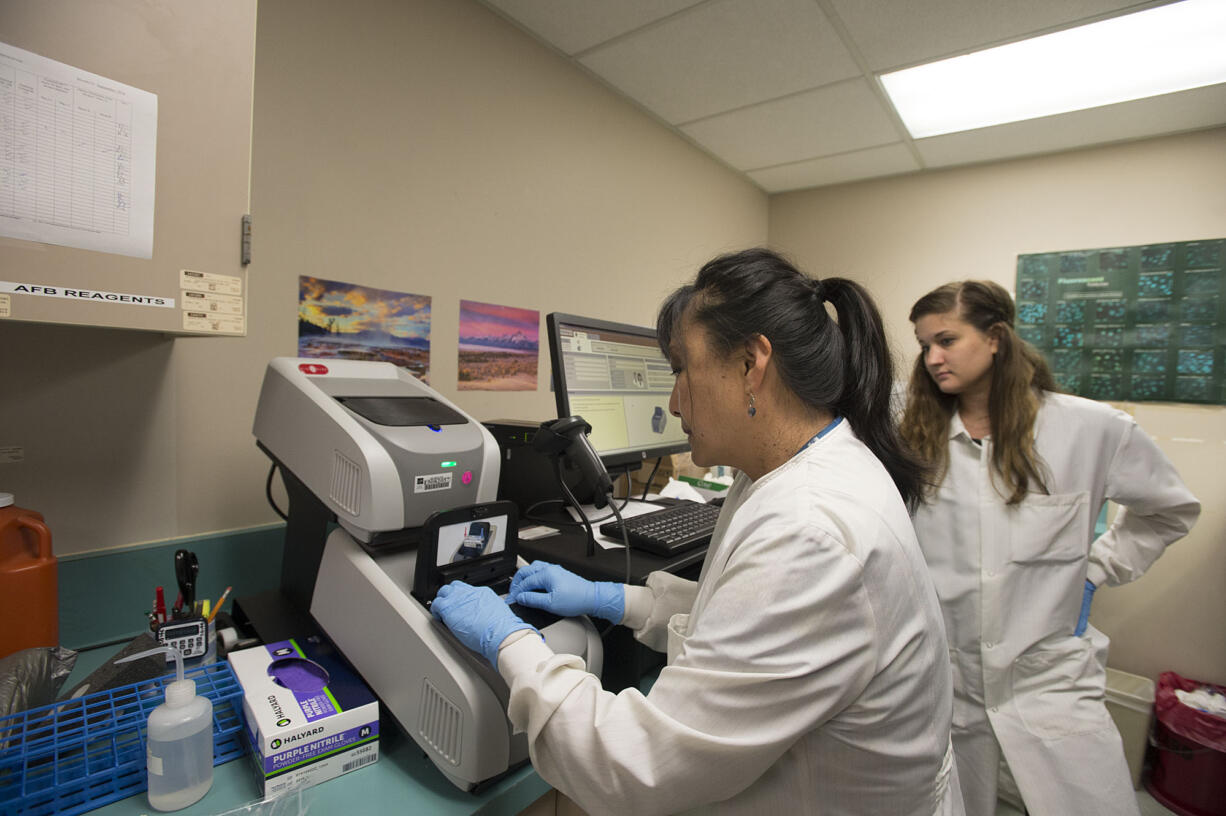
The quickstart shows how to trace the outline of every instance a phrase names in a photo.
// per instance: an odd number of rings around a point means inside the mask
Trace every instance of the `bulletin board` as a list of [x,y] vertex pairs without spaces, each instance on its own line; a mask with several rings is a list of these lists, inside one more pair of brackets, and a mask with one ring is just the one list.
[[1016,293],[1018,334],[1043,351],[1059,384],[1068,392],[1098,400],[1226,404],[1226,239],[1018,255]]
[[[244,231],[250,238],[250,173],[256,12],[256,0],[0,0],[0,147],[0,194],[17,197],[0,203],[0,322],[21,321],[139,329],[178,335],[245,336],[248,268],[242,254]],[[92,204],[109,215],[104,227],[85,218],[75,208]],[[73,168],[63,174],[64,208],[49,190],[60,166]],[[132,241],[119,241],[130,211]],[[135,123],[123,105],[134,100]]]

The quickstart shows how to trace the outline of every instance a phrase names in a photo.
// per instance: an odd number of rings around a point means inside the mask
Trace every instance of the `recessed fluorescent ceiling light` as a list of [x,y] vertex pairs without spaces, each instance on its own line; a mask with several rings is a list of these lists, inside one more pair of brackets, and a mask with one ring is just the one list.
[[1100,106],[1226,82],[1226,0],[1187,0],[880,76],[882,83],[912,137],[922,138]]

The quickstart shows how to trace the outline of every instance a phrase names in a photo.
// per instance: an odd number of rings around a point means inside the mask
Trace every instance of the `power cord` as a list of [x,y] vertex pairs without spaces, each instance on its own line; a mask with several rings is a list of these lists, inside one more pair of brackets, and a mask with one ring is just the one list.
[[270,467],[265,486],[267,500],[270,506],[279,517],[288,523],[288,515],[280,509],[276,504],[272,495],[272,486],[273,476],[278,465],[274,462]]
[[[587,555],[590,559],[594,554],[596,544],[592,521],[588,519],[580,504],[562,478],[560,458],[556,458],[554,462],[555,468],[559,483],[566,497],[576,509],[582,519],[582,523],[587,533]],[[613,516],[617,519],[620,527],[625,553],[626,566],[625,583],[631,583],[632,564],[630,548],[626,528],[620,510],[610,490],[606,497]],[[623,508],[628,502],[628,495],[623,502]],[[610,516],[606,516],[596,521],[601,521]]]
[[[527,507],[524,511],[522,517],[526,520],[553,526],[583,526],[583,522],[560,520],[536,515],[536,511],[541,507],[551,504],[567,505],[567,499],[552,498],[537,501]],[[624,510],[630,499],[629,495],[621,498],[611,497],[610,508],[614,508],[613,502],[621,502],[620,510]],[[613,512],[592,520],[592,524],[601,523],[615,517]]]
[[[661,464],[663,458],[662,456],[657,458],[648,478],[646,479],[642,495],[640,501],[646,501],[650,488],[652,482]],[[629,491],[629,483],[628,485],[628,493]]]
[[621,533],[624,548],[626,564],[625,583],[630,585],[631,581],[631,564],[632,566],[631,554],[627,531],[619,509],[614,504],[610,504],[617,519]]
[[554,464],[555,472],[560,486],[566,497],[576,509],[579,514],[587,534],[586,556],[590,557],[594,554],[595,540],[592,525],[581,505],[563,479],[561,469],[561,457],[554,457]]

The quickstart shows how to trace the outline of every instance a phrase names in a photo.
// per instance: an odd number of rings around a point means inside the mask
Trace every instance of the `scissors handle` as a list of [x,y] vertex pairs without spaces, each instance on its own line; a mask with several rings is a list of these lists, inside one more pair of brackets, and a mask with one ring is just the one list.
[[181,548],[175,554],[175,572],[178,585],[185,607],[190,615],[194,610],[196,578],[199,570],[197,556],[192,552]]

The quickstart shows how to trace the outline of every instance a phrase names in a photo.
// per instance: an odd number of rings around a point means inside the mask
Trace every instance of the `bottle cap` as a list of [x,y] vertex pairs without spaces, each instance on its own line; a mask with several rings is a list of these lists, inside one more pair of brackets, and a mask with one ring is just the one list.
[[196,695],[196,685],[194,679],[180,679],[167,684],[165,691],[165,700],[167,707],[176,708],[190,704]]
[[14,504],[14,498],[13,494],[0,492],[0,507],[6,507]]

